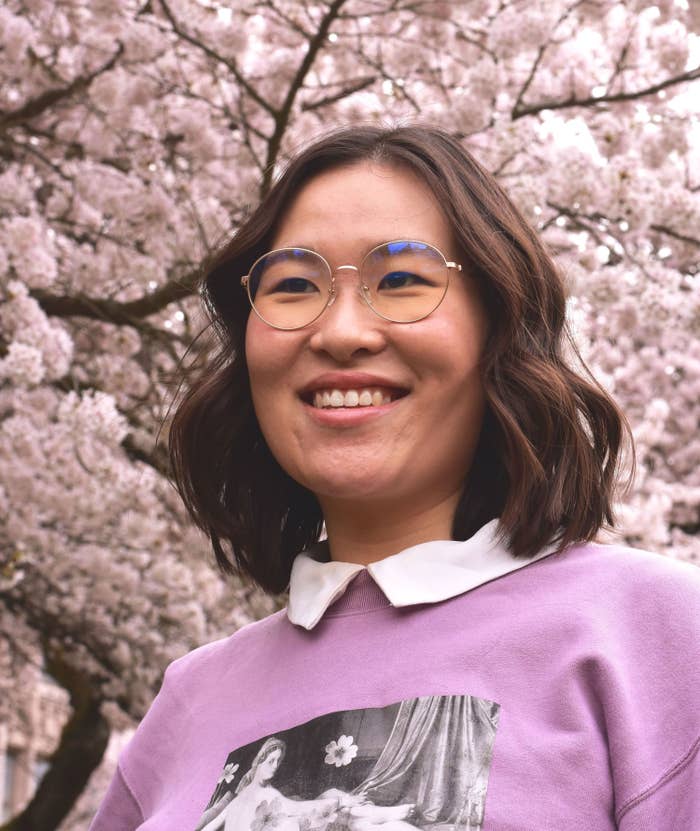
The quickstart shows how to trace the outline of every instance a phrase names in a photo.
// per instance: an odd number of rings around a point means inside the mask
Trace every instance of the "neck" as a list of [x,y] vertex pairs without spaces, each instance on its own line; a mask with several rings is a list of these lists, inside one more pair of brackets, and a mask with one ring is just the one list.
[[334,500],[321,500],[331,560],[365,565],[385,558],[414,545],[438,539],[452,540],[452,526],[454,515],[461,493],[461,488],[440,499],[412,505],[408,502],[390,506],[380,503],[350,504]]

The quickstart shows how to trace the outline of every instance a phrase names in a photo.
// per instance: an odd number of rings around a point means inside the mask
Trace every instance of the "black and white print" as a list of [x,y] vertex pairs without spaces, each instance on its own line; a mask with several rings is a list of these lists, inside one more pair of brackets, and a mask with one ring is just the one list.
[[487,786],[500,705],[471,696],[457,696],[427,696],[401,701],[382,708],[370,708],[329,713],[293,728],[277,732],[231,752],[195,831],[412,831],[419,828],[434,831],[478,831],[483,825]]

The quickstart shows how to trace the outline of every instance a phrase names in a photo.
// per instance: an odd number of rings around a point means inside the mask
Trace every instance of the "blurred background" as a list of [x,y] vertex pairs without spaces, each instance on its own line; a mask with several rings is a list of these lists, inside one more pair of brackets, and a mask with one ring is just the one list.
[[[167,478],[167,414],[184,373],[179,361],[205,323],[194,287],[200,261],[239,226],[294,150],[331,127],[359,121],[389,125],[424,119],[452,131],[497,177],[555,254],[567,282],[569,318],[586,362],[623,408],[634,429],[639,460],[635,488],[619,507],[619,541],[700,564],[700,3],[596,0],[236,0],[69,0],[4,0],[0,16],[0,829],[85,829],[111,777],[117,752],[156,694],[164,667],[175,658],[285,604],[238,582],[220,580],[205,536],[192,529]],[[207,359],[206,337],[188,352],[187,365]]]

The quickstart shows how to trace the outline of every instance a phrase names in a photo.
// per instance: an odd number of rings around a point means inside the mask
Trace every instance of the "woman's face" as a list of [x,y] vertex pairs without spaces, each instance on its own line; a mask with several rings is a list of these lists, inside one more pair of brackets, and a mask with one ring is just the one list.
[[259,782],[265,782],[273,777],[279,766],[281,758],[281,749],[278,748],[269,753],[263,761],[259,765],[257,771],[258,776],[257,777]]
[[[339,503],[414,507],[413,501],[442,498],[459,489],[469,468],[483,418],[484,395],[478,367],[487,329],[487,317],[465,262],[462,274],[451,269],[449,289],[440,306],[425,319],[410,324],[390,322],[376,315],[359,296],[357,272],[350,270],[335,271],[337,298],[313,324],[293,331],[275,330],[251,312],[246,330],[246,353],[254,408],[263,434],[275,458],[291,477],[315,493],[321,504]],[[311,248],[322,254],[333,268],[347,264],[359,266],[366,252],[381,243],[398,239],[413,239],[433,244],[451,261],[461,262],[449,225],[430,188],[414,174],[400,167],[364,162],[318,174],[300,190],[284,215],[270,249],[289,246]],[[300,393],[322,373],[373,373],[408,391],[408,395],[354,423],[325,423],[312,406],[302,400]]]

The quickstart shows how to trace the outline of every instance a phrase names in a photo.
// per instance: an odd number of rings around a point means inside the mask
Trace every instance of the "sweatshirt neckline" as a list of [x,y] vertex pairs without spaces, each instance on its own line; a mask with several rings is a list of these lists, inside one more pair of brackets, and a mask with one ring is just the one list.
[[345,591],[325,611],[325,617],[335,617],[354,612],[361,612],[390,607],[391,603],[380,587],[375,581],[366,567],[352,577]]
[[[558,546],[552,542],[531,558],[514,558],[510,552],[507,534],[495,517],[466,540],[433,540],[418,544],[367,565],[356,563],[330,560],[327,541],[319,542],[297,555],[292,565],[287,613],[290,622],[310,630],[321,620],[325,612],[342,596],[353,579],[361,572],[375,584],[394,607],[440,602],[471,590],[487,582],[503,576],[555,551]],[[366,608],[372,597],[364,582],[359,585],[360,609]]]

